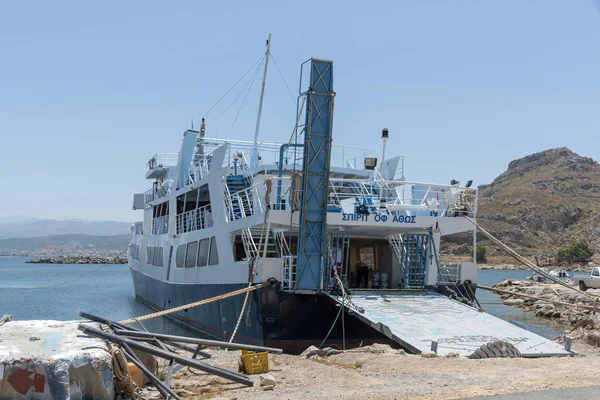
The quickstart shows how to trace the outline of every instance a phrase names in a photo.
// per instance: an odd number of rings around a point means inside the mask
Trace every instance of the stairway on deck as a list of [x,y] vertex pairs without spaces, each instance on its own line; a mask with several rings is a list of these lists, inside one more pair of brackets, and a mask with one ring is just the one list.
[[[347,309],[355,317],[379,331],[413,353],[420,353],[431,350],[432,341],[438,341],[438,355],[443,356],[456,351],[461,356],[469,356],[481,346],[494,341],[501,340],[512,343],[521,353],[522,357],[563,356],[575,354],[574,352],[566,351],[563,346],[487,313],[475,309],[432,291],[417,292],[397,291],[354,291],[351,300],[356,307],[364,309],[362,313],[345,304]],[[327,294],[336,303],[341,304],[341,297],[335,295]]]
[[[232,211],[236,217],[247,216],[252,215],[251,202],[252,198],[251,193],[243,191],[251,186],[248,178],[242,175],[229,175],[226,179],[226,184],[229,192],[232,197],[232,205],[233,209]],[[233,195],[240,192],[244,192],[240,197]]]

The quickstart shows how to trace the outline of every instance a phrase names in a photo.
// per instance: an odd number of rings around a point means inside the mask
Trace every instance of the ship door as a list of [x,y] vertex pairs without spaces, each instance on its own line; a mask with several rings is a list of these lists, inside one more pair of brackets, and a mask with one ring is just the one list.
[[171,268],[173,251],[174,247],[173,245],[170,246],[168,262],[167,275],[166,280],[169,281]]
[[347,285],[348,266],[350,242],[350,234],[346,232],[333,232],[329,234],[329,236],[327,264],[325,272],[324,281],[327,284],[335,284],[335,271],[337,273],[344,284]]
[[423,288],[425,285],[426,270],[429,245],[429,234],[403,234],[400,247],[400,263],[404,272],[404,283],[406,288]]

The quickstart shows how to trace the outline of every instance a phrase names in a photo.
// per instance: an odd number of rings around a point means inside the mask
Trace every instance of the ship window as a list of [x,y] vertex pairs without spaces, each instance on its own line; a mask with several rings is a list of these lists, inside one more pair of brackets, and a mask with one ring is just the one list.
[[146,263],[155,266],[159,267],[163,267],[163,247],[155,247],[149,246],[145,249],[147,250],[146,259]]
[[219,263],[218,251],[217,250],[216,238],[212,236],[211,241],[211,247],[210,252],[209,265],[215,265]]
[[177,247],[176,260],[176,266],[177,268],[181,268],[184,266],[186,245],[181,245]]
[[198,243],[197,241],[194,241],[187,244],[185,267],[188,268],[195,267],[196,263],[196,258]]
[[139,261],[139,258],[140,246],[136,244],[132,244],[130,248],[130,256],[131,258]]
[[197,264],[200,267],[206,266],[207,264],[209,245],[209,239],[202,239],[199,243],[198,249],[198,253]]

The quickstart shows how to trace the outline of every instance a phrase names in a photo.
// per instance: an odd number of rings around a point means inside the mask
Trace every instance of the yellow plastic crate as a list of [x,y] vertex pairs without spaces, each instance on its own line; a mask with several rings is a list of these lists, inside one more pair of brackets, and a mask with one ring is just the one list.
[[242,363],[244,372],[248,374],[256,374],[265,373],[269,372],[268,357],[268,352],[255,352],[246,350],[242,350],[241,353]]

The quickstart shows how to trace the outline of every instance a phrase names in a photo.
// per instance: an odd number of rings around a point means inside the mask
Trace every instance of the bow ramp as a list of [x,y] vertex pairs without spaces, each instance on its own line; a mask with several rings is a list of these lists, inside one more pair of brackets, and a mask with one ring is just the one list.
[[[438,343],[437,354],[442,356],[454,351],[465,357],[472,355],[480,346],[499,340],[511,343],[520,351],[522,357],[562,356],[575,354],[558,344],[503,320],[432,291],[419,292],[393,291],[354,291],[350,305],[346,304],[346,308],[351,314],[398,343],[411,352],[419,353],[431,350],[433,340]],[[336,303],[341,304],[342,298],[336,295],[327,294]]]

